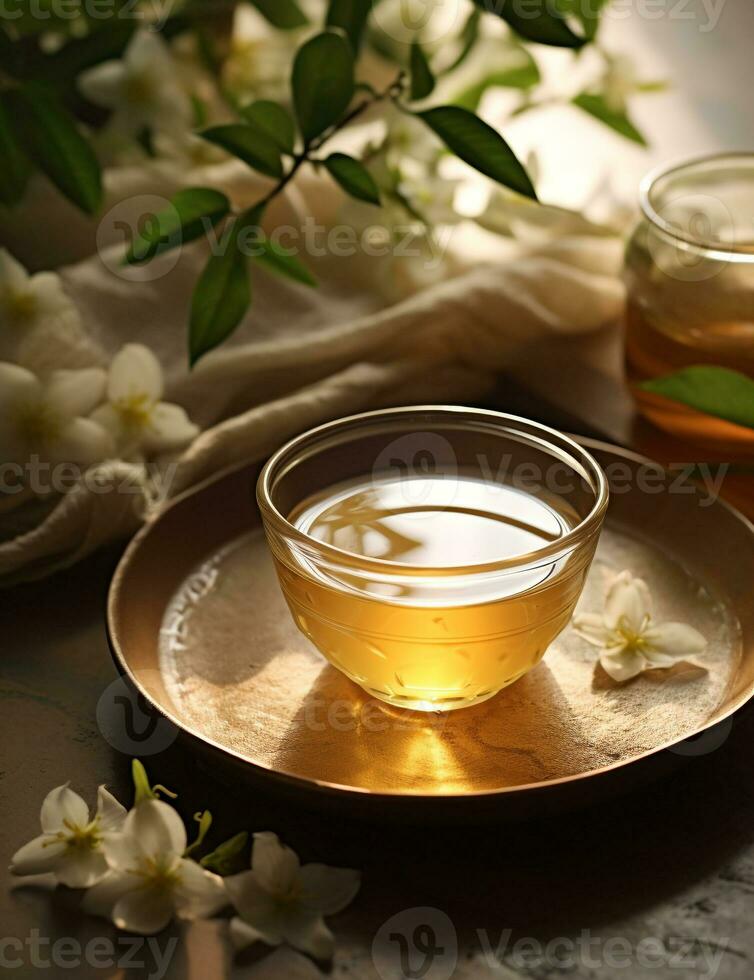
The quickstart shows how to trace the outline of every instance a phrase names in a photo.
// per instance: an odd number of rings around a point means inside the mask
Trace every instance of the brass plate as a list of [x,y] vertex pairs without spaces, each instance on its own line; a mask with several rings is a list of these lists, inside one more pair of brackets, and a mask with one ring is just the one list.
[[656,464],[614,447],[583,440],[607,471],[619,464],[607,522],[581,603],[583,610],[599,610],[606,574],[627,568],[647,579],[655,596],[657,617],[691,622],[709,638],[708,650],[698,659],[709,671],[702,676],[660,679],[644,677],[622,688],[605,689],[594,681],[594,652],[568,628],[556,640],[539,666],[493,699],[479,706],[438,716],[397,711],[374,701],[327,663],[294,626],[279,591],[252,494],[258,467],[233,471],[178,500],[137,535],[121,561],[111,588],[107,620],[117,663],[155,708],[206,747],[297,789],[314,789],[372,806],[408,799],[428,810],[447,801],[539,799],[556,788],[575,800],[609,777],[613,786],[627,786],[635,765],[727,718],[754,694],[754,527],[729,507],[660,476]]

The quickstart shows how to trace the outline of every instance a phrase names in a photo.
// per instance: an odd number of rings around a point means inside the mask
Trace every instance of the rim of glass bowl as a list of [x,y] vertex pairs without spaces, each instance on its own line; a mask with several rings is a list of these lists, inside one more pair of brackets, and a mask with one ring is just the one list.
[[[441,405],[419,405],[379,410],[348,416],[311,429],[292,439],[275,452],[262,469],[257,484],[257,501],[266,523],[272,526],[277,532],[311,553],[314,558],[330,559],[342,565],[402,576],[425,575],[453,576],[476,575],[514,569],[521,570],[572,550],[589,537],[601,524],[609,499],[608,483],[604,473],[594,458],[574,440],[556,430],[522,417],[483,409]],[[470,416],[478,423],[492,423],[497,427],[506,426],[540,443],[557,458],[559,450],[567,449],[588,474],[595,493],[595,502],[587,515],[565,535],[545,547],[504,559],[471,565],[435,566],[410,565],[386,559],[364,557],[316,539],[293,525],[275,506],[272,500],[272,481],[280,467],[288,461],[293,462],[307,443],[313,448],[342,429],[347,430],[381,420],[399,420],[401,416],[430,414],[453,416]]]
[[656,207],[656,197],[664,188],[660,188],[661,182],[669,182],[686,174],[691,176],[695,169],[706,166],[722,165],[726,162],[733,164],[749,164],[754,174],[754,151],[729,151],[713,154],[696,156],[668,165],[662,165],[651,170],[640,180],[639,199],[641,210],[645,218],[671,242],[680,243],[705,253],[708,257],[724,261],[743,263],[754,263],[754,252],[748,246],[723,243],[715,239],[705,239],[686,233],[676,225],[662,217]]

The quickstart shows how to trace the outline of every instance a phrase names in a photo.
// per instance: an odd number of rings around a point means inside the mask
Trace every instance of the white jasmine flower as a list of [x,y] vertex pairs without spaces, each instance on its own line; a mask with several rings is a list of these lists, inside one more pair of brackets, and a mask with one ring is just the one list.
[[47,462],[67,462],[87,465],[101,461],[111,455],[114,447],[112,437],[100,424],[86,417],[103,398],[107,374],[100,368],[54,371],[44,383],[31,371],[16,364],[0,363],[0,459],[24,464],[34,455]]
[[177,405],[160,401],[163,391],[163,375],[159,361],[148,348],[140,344],[128,344],[113,358],[107,381],[107,402],[92,413],[91,419],[110,433],[122,453],[131,454],[141,451],[147,454],[180,449],[188,443],[199,433],[198,427],[191,422],[184,409]]
[[183,855],[187,846],[186,832],[181,818],[173,808],[160,800],[149,800],[138,804],[127,816],[120,833],[105,836],[104,845],[105,854],[111,870],[102,880],[87,891],[82,905],[86,912],[108,918],[119,928],[141,934],[151,935],[163,929],[175,915],[185,919],[206,918],[218,912],[228,901],[222,879]]
[[403,167],[396,188],[401,198],[409,207],[408,215],[404,211],[404,222],[413,215],[420,216],[428,227],[457,224],[464,219],[455,208],[456,194],[463,181],[455,179],[449,179],[436,172],[421,174],[411,173],[409,168]]
[[272,31],[268,37],[246,38],[237,38],[233,40],[230,54],[223,67],[223,78],[229,89],[240,98],[260,98],[284,101],[288,96],[288,82],[291,66],[296,49],[289,35],[294,34],[299,37],[299,31]]
[[[279,30],[272,27],[250,5],[238,5],[235,12],[233,33],[229,52],[222,69],[224,85],[239,98],[269,99],[286,102],[290,100],[290,72],[296,51],[311,32],[311,28],[306,26],[291,30]],[[316,10],[313,17],[313,23],[322,15]]]
[[[364,158],[370,172],[382,192],[383,204],[380,220],[389,227],[419,221],[429,226],[444,224],[456,224],[463,219],[454,206],[455,196],[463,181],[449,176],[442,171],[444,149],[438,139],[420,122],[390,109],[387,114],[385,135],[379,144],[367,146]],[[374,211],[370,209],[363,212],[370,224],[374,224]]]
[[42,804],[40,819],[43,833],[18,850],[13,856],[9,870],[16,875],[31,875],[52,873],[58,882],[73,888],[89,887],[102,879],[109,870],[103,850],[103,843],[107,836],[120,830],[126,816],[126,810],[103,786],[99,786],[97,811],[91,820],[86,802],[65,784],[51,791]]
[[385,112],[386,133],[384,147],[387,154],[388,162],[391,167],[397,167],[408,158],[416,164],[423,164],[429,168],[434,168],[444,154],[444,146],[426,125],[419,120],[402,112],[392,105]]
[[602,78],[602,91],[605,102],[610,109],[616,112],[625,112],[629,98],[640,89],[641,84],[634,61],[631,57],[623,54],[608,56],[605,71]]
[[180,133],[156,133],[153,142],[154,150],[158,157],[178,165],[183,169],[192,169],[200,168],[223,162],[229,159],[228,154],[218,147],[190,132]]
[[409,43],[420,34],[425,48],[430,51],[438,49],[452,37],[462,25],[465,5],[455,0],[383,0],[379,5],[375,5],[374,13],[375,23],[386,46],[397,55],[403,53],[402,45]]
[[574,618],[574,629],[584,639],[601,649],[600,664],[612,679],[619,682],[627,681],[647,669],[671,667],[679,657],[699,653],[706,648],[706,640],[700,633],[689,625],[677,622],[655,623],[652,617],[652,601],[648,586],[642,579],[633,577],[629,571],[623,571],[612,579],[607,589],[604,609],[601,614],[577,614]]
[[43,324],[62,319],[79,321],[78,313],[70,299],[64,293],[59,276],[50,272],[45,272],[29,275],[22,265],[5,249],[0,249],[0,352],[7,356],[36,328]]
[[252,870],[225,879],[226,888],[240,916],[232,919],[230,924],[231,936],[236,948],[241,949],[259,940],[271,945],[278,945],[284,942],[319,959],[331,958],[334,948],[334,938],[322,917],[340,912],[352,901],[360,886],[360,876],[357,871],[329,867],[321,864],[309,864],[302,867],[295,852],[282,844],[273,832],[255,833],[252,857]]
[[79,86],[83,95],[92,102],[112,110],[111,130],[134,135],[144,127],[156,130],[185,129],[190,126],[191,116],[190,100],[179,84],[174,61],[168,46],[156,33],[140,29],[134,35],[120,60],[110,60],[87,70],[79,75]]

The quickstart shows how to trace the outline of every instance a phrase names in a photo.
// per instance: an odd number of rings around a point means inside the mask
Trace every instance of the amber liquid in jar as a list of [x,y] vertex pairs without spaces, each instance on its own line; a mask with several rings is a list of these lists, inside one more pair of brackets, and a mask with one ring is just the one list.
[[[302,501],[288,517],[291,524],[311,537],[360,557],[387,560],[405,566],[406,574],[387,583],[360,571],[356,562],[352,570],[324,572],[300,556],[294,565],[279,564],[280,582],[297,626],[331,662],[374,697],[396,706],[428,711],[462,708],[487,699],[531,669],[566,624],[583,584],[589,561],[567,557],[549,559],[509,575],[480,576],[473,595],[462,598],[447,567],[464,568],[524,555],[557,541],[580,521],[574,510],[554,494],[536,495],[463,473],[453,478],[422,476],[378,480],[363,478],[335,485]],[[440,584],[431,568],[443,569]]]
[[658,379],[691,366],[715,365],[754,377],[754,155],[732,154],[689,162],[646,180],[642,192],[643,217],[628,245],[626,269],[628,292],[626,327],[626,373],[640,411],[666,432],[735,459],[739,450],[746,455],[754,448],[754,431],[643,390],[642,382]]

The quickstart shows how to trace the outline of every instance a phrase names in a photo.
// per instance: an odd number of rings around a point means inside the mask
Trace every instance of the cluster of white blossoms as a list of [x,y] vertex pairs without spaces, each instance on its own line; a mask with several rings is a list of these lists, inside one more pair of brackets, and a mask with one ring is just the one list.
[[[95,143],[99,157],[108,165],[143,165],[149,156],[185,170],[207,166],[229,159],[225,152],[196,135],[197,111],[208,118],[223,117],[228,110],[219,98],[216,86],[185,37],[168,44],[157,32],[141,29],[135,32],[120,58],[108,60],[82,72],[78,78],[79,91],[88,101],[110,112],[107,123],[96,136]],[[142,141],[146,136],[149,146],[148,153]]]
[[199,432],[180,406],[162,402],[163,386],[162,368],[154,354],[142,344],[126,344],[114,357],[108,368],[98,366],[73,369],[34,370],[23,355],[38,331],[62,330],[80,317],[77,310],[64,291],[58,275],[46,271],[30,276],[8,252],[0,249],[0,460],[25,466],[33,457],[45,463],[70,463],[87,466],[113,458],[136,459],[185,447]]
[[191,97],[182,84],[176,61],[169,47],[158,34],[147,30],[137,30],[120,58],[106,61],[81,73],[78,83],[81,94],[92,103],[112,111],[109,120],[98,140],[100,153],[117,156],[126,154],[138,136],[145,132],[161,134],[169,143],[189,132],[192,124]]
[[60,885],[86,889],[81,907],[86,913],[108,918],[117,928],[149,936],[160,931],[175,918],[192,920],[211,917],[233,905],[237,913],[229,921],[229,936],[238,950],[258,941],[274,946],[285,943],[318,959],[328,960],[334,953],[334,938],[322,917],[341,911],[353,900],[361,884],[359,872],[314,864],[301,866],[297,855],[270,832],[254,834],[251,870],[223,878],[191,858],[184,824],[174,807],[155,797],[140,799],[129,812],[103,787],[99,787],[97,811],[92,817],[85,801],[66,784],[50,791],[41,808],[41,834],[20,849],[12,858],[10,872],[20,876],[51,874]]

